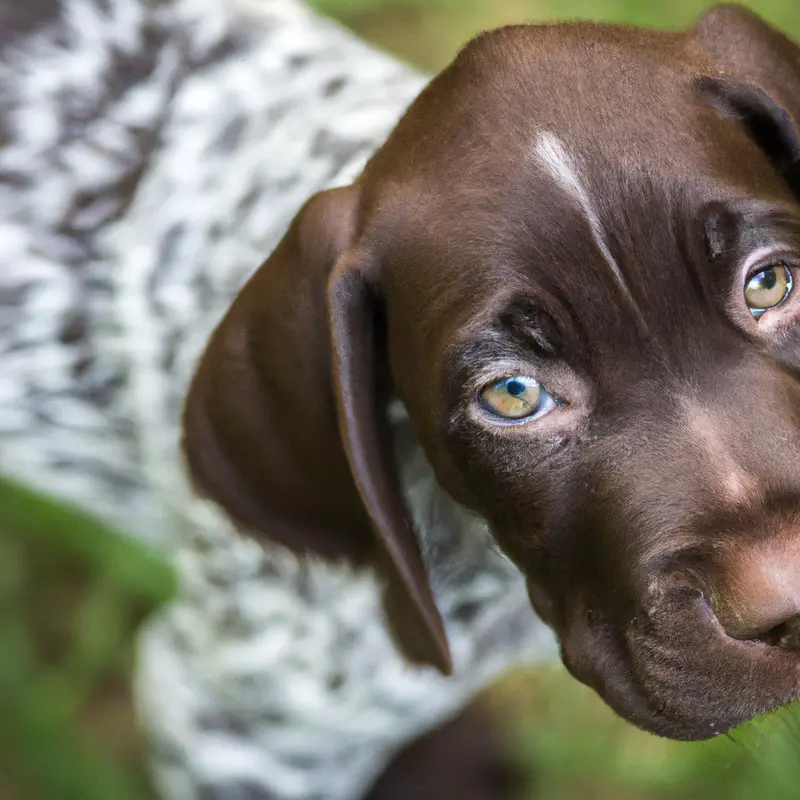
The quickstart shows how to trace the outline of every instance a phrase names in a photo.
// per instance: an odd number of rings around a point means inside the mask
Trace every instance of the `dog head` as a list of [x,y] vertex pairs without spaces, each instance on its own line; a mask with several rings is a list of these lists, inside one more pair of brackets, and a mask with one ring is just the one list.
[[303,207],[280,246],[245,286],[213,336],[191,386],[184,418],[184,448],[195,483],[249,531],[307,553],[375,564],[385,578],[388,618],[408,658],[451,670],[448,646],[392,459],[385,407],[393,396],[401,398],[442,489],[487,520],[498,543],[527,577],[533,607],[555,629],[567,667],[627,719],[658,734],[689,739],[710,737],[798,696],[800,683],[800,367],[800,204],[800,48],[749,12],[725,5],[709,12],[689,32],[669,34],[590,24],[510,27],[479,36],[426,88],[354,185],[316,195]]

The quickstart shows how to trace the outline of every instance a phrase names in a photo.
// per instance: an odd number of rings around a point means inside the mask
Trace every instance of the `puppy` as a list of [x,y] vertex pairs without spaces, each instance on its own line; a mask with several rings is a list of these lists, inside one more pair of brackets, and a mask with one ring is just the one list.
[[312,197],[272,256],[247,283],[211,339],[189,393],[184,420],[184,448],[194,482],[252,536],[310,557],[372,564],[384,582],[386,614],[399,649],[410,660],[451,674],[455,664],[422,553],[427,532],[414,526],[393,453],[388,408],[400,401],[443,493],[485,521],[495,542],[524,575],[534,609],[555,630],[565,664],[625,718],[655,733],[682,739],[706,739],[796,697],[800,670],[795,630],[800,610],[800,417],[800,301],[792,289],[799,262],[800,49],[741,7],[718,7],[687,33],[671,34],[586,24],[504,28],[477,38],[428,86],[354,184]]
[[[1,35],[4,118],[0,292],[0,468],[68,497],[176,553],[181,596],[141,637],[136,693],[162,795],[178,799],[390,797],[414,784],[413,754],[437,789],[434,753],[455,753],[450,726],[410,744],[463,709],[478,689],[507,666],[549,656],[555,635],[568,668],[635,724],[671,737],[703,739],[795,696],[796,440],[795,228],[798,210],[798,48],[744,9],[720,6],[685,33],[665,34],[594,25],[519,27],[484,35],[426,89],[362,174],[363,163],[423,86],[422,78],[306,12],[298,2],[63,0],[30,35],[27,22]],[[505,796],[470,745],[463,771],[441,758],[453,795],[467,800],[466,787]],[[271,251],[303,199],[330,185],[305,206],[272,256],[246,285],[209,342],[210,331],[261,255]],[[204,502],[185,483],[176,434],[183,400],[186,466]]]

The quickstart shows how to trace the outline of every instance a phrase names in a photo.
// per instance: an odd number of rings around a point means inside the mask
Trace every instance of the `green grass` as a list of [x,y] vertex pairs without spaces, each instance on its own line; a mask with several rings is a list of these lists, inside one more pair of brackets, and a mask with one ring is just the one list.
[[118,535],[92,517],[0,478],[0,708],[0,798],[55,800],[141,800],[150,797],[143,774],[141,744],[136,737],[129,690],[135,631],[142,620],[175,593],[173,572],[157,556],[132,540]]
[[511,675],[491,690],[487,698],[497,709],[498,717],[510,725],[512,747],[530,777],[530,800],[723,800],[796,800],[800,793],[800,714],[797,709],[785,709],[735,731],[729,736],[702,743],[681,743],[658,738],[637,729],[617,718],[591,690],[575,682],[563,669],[555,666]]

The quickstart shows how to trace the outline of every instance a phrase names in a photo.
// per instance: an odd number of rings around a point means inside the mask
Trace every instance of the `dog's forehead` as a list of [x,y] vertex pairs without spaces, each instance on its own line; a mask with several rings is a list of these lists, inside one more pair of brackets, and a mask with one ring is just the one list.
[[552,192],[553,182],[574,198],[595,195],[615,196],[621,184],[641,180],[666,189],[681,181],[709,179],[735,171],[745,183],[750,163],[741,158],[741,146],[747,146],[747,136],[717,114],[698,87],[698,78],[716,71],[699,53],[687,33],[668,33],[617,26],[572,23],[534,26],[514,26],[485,34],[466,47],[452,65],[430,83],[368,166],[363,181],[367,197],[378,196],[379,202],[371,204],[415,225],[422,218],[456,223],[483,209],[495,212],[475,215],[475,222],[493,226],[497,217],[506,215],[520,195]]
[[693,85],[706,66],[687,41],[686,35],[651,31],[625,27],[574,23],[536,26],[513,26],[484,34],[466,47],[448,68],[438,75],[418,98],[373,163],[370,171],[399,181],[418,180],[421,173],[434,172],[437,180],[457,176],[463,184],[497,170],[509,172],[512,164],[526,158],[535,133],[547,130],[568,141],[573,149],[586,155],[613,150],[622,158],[633,159],[649,151],[658,152],[666,133],[677,132],[680,140],[696,130],[699,111],[709,112]]
[[[750,185],[764,189],[765,164],[743,130],[717,114],[696,90],[696,79],[709,67],[696,54],[685,36],[617,27],[576,24],[516,27],[489,34],[472,45],[430,85],[367,170],[366,181],[378,197],[388,254],[390,291],[405,311],[429,307],[418,328],[448,338],[454,328],[494,307],[507,289],[530,278],[567,290],[582,315],[599,314],[583,321],[588,326],[611,324],[607,308],[624,308],[632,293],[666,307],[664,291],[672,292],[675,309],[689,311],[677,295],[695,290],[678,256],[707,202],[747,194]],[[632,286],[619,261],[634,258],[660,270],[648,275],[646,286]],[[629,324],[622,310],[615,320],[622,326]],[[415,262],[413,282],[406,279],[411,262]],[[670,310],[667,323],[681,315]]]

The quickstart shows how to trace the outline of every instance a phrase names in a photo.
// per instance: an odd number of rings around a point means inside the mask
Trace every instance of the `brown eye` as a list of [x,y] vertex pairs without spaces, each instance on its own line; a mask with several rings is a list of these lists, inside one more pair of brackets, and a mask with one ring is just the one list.
[[775,265],[767,268],[755,274],[748,280],[744,291],[746,302],[753,316],[757,319],[766,311],[779,305],[788,297],[792,290],[793,280],[791,271],[783,265]]
[[543,415],[554,408],[558,404],[551,394],[534,379],[526,376],[513,376],[501,380],[483,388],[478,395],[480,404],[493,415],[505,419],[520,420]]

